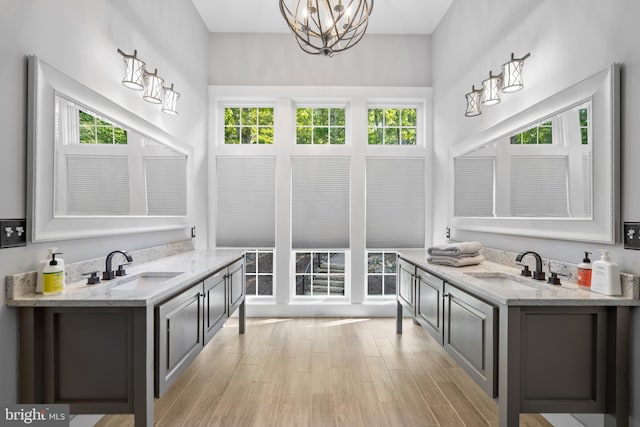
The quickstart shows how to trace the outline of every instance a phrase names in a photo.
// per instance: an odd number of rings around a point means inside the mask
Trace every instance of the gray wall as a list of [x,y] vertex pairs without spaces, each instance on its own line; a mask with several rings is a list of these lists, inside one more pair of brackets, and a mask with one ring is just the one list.
[[[637,47],[640,34],[637,18],[640,14],[640,2],[633,0],[567,0],[562,2],[551,0],[488,0],[481,2],[474,0],[455,0],[433,35],[433,56],[435,176],[447,176],[447,150],[458,141],[485,129],[553,94],[603,69],[614,62],[622,62],[622,120],[621,139],[622,161],[621,220],[626,221],[640,221],[640,192],[633,186],[640,182],[640,169],[637,164],[640,157],[640,122],[633,117],[640,109],[640,51]],[[530,51],[531,57],[525,64],[525,89],[521,92],[504,96],[501,105],[483,109],[483,115],[473,118],[464,118],[465,102],[464,94],[488,76],[489,69],[499,73],[501,64],[507,61],[511,52],[522,55]],[[594,251],[604,245],[467,232],[457,232],[452,236],[457,240],[480,240],[487,246],[514,251],[525,249],[537,251],[545,257],[578,263],[584,250]],[[640,316],[634,310],[632,337],[632,424],[640,426]],[[447,224],[447,186],[435,186],[434,191],[433,235],[437,243],[445,240],[444,231]],[[606,246],[624,271],[640,273],[640,252],[623,249],[622,245]]]
[[[4,92],[0,100],[0,126],[3,130],[0,159],[0,218],[26,218],[26,132],[27,54],[34,54],[54,67],[158,126],[194,147],[197,186],[195,190],[196,224],[201,238],[196,245],[206,244],[206,163],[208,32],[190,0],[159,0],[11,0],[3,1],[0,16],[0,78]],[[64,254],[65,261],[72,262],[105,255],[115,248],[136,249],[182,240],[189,237],[186,230],[36,244],[30,244],[25,247],[0,250],[0,370],[0,403],[17,402],[18,347],[17,342],[17,310],[5,306],[4,276],[35,269],[39,259],[43,258],[48,246],[57,246]],[[142,101],[140,94],[121,87],[122,59],[116,52],[117,47],[129,53],[136,49],[147,64],[158,68],[160,75],[173,82],[182,96],[179,102],[179,116],[174,117],[161,113],[158,107]]]
[[298,46],[291,34],[271,34],[211,33],[210,37],[209,52],[209,85],[295,85],[310,86],[314,85],[327,86],[390,86],[409,87],[432,86],[431,36],[415,35],[408,36],[367,34],[359,43],[347,52],[335,55],[331,58],[304,53]]

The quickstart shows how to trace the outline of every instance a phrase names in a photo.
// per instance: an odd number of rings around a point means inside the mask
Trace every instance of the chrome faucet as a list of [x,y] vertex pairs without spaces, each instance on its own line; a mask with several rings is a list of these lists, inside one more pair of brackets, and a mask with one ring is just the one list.
[[[534,256],[536,264],[535,270],[532,274],[533,279],[540,280],[545,280],[545,274],[542,268],[542,260],[539,254],[535,252],[531,251],[528,251],[520,253],[516,256],[515,262],[520,263],[525,255],[530,254]],[[522,270],[522,275],[528,276],[530,272],[527,266]]]
[[123,269],[123,265],[119,265],[117,273],[112,270],[112,260],[114,255],[119,253],[123,255],[126,259],[128,263],[131,263],[133,260],[132,256],[126,251],[122,250],[115,250],[108,254],[106,258],[106,262],[105,269],[102,279],[105,280],[110,280],[114,279],[116,275],[118,276],[122,276],[126,275],[126,271]]

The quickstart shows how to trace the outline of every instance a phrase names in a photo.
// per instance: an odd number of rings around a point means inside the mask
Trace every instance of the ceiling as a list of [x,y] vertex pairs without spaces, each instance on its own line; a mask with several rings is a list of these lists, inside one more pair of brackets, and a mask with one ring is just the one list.
[[[280,12],[277,0],[191,0],[194,4],[210,32],[233,33],[289,33],[288,28]],[[366,33],[389,34],[431,34],[446,12],[453,0],[375,0],[368,28]]]

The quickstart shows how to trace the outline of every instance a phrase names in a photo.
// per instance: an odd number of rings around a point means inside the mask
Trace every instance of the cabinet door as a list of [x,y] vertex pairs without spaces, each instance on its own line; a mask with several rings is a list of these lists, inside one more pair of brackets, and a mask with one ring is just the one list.
[[229,309],[228,313],[230,314],[241,304],[244,299],[245,293],[245,288],[244,261],[240,260],[228,267]]
[[415,300],[414,296],[415,292],[415,277],[416,267],[412,264],[402,259],[399,259],[398,266],[398,281],[399,283],[397,287],[398,296],[398,300],[403,306],[409,310],[412,315],[415,315]]
[[224,269],[205,279],[204,284],[204,344],[208,343],[226,320],[228,315],[227,309],[226,290],[225,282],[227,269]]
[[157,370],[156,381],[156,395],[160,397],[168,387],[183,371],[197,355],[203,347],[202,318],[202,299],[203,284],[200,282],[164,303],[156,307],[156,366]]
[[447,283],[445,287],[445,295],[444,348],[481,387],[491,397],[495,397],[497,393],[497,350],[497,324],[496,307],[482,301],[454,286]]
[[444,282],[439,278],[417,267],[417,293],[416,316],[419,323],[441,344],[443,343],[443,298]]

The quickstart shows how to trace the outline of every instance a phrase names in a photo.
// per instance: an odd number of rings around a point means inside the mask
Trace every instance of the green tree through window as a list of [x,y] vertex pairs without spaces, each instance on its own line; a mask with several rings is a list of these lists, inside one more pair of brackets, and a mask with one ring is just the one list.
[[345,108],[297,108],[296,113],[296,144],[319,144],[344,145],[346,141],[345,112]]
[[127,132],[126,130],[98,117],[87,111],[78,110],[80,144],[127,144]]
[[417,109],[413,108],[370,108],[368,111],[368,145],[415,145],[417,141]]
[[224,144],[274,144],[274,108],[252,107],[229,107],[224,109],[225,135]]

